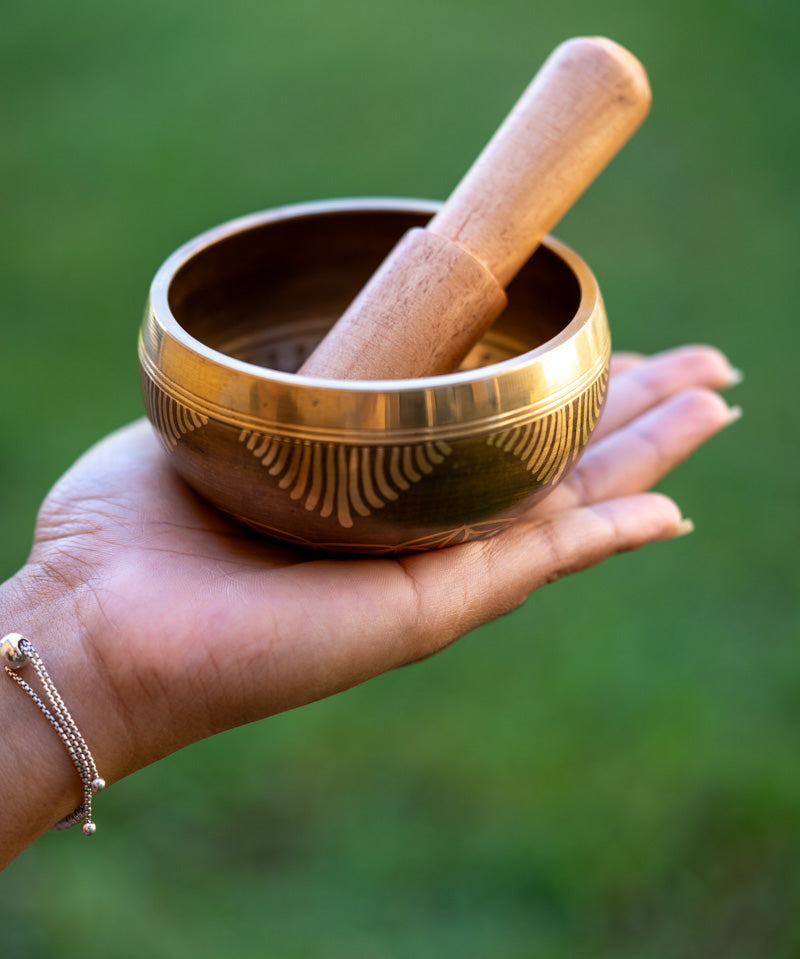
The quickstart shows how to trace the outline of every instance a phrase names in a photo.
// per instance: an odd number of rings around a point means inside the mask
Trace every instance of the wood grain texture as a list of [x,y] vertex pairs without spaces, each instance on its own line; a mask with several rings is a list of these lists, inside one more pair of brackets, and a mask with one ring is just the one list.
[[[505,292],[494,277],[479,261],[463,252],[460,247],[426,229],[415,228],[405,234],[349,308],[300,369],[302,374],[349,379],[407,378],[447,373],[456,368],[465,355],[462,329],[467,325],[477,341],[506,306]],[[459,299],[454,311],[453,296]]]

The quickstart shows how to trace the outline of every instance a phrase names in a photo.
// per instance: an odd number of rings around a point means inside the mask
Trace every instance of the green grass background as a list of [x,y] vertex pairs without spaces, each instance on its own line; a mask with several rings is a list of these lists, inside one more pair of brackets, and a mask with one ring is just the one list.
[[800,955],[800,630],[798,626],[798,340],[795,261],[798,219],[798,10],[795,0],[564,0],[412,0],[255,2],[45,0],[0,5],[0,503],[0,573],[7,577],[25,560],[37,505],[54,479],[95,439],[141,413],[134,344],[149,281],[161,260],[191,235],[236,215],[288,202],[348,195],[445,196],[551,49],[568,35],[601,33],[628,45],[647,65],[655,96],[650,120],[556,231],[591,264],[603,288],[617,347],[650,351],[693,340],[722,346],[747,375],[730,400],[744,405],[745,417],[663,484],[698,525],[694,536],[623,557],[537,593],[519,610],[434,659],[332,699],[198,745],[116,786],[98,802],[98,836],[47,835],[0,877],[1,954],[10,958],[215,959],[223,955],[358,959],[794,957]]

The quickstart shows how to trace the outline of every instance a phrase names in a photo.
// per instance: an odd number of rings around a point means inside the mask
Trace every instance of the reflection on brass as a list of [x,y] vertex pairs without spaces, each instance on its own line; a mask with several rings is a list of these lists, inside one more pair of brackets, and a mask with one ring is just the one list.
[[380,553],[429,549],[494,534],[549,491],[573,466],[589,439],[605,398],[610,341],[603,305],[595,279],[576,253],[550,237],[509,286],[509,307],[456,373],[416,380],[338,381],[303,377],[294,373],[401,235],[412,226],[424,224],[437,206],[416,201],[333,201],[282,208],[224,224],[189,242],[166,261],[154,278],[138,349],[147,414],[175,468],[198,492],[223,511],[262,532],[297,545],[349,552]]

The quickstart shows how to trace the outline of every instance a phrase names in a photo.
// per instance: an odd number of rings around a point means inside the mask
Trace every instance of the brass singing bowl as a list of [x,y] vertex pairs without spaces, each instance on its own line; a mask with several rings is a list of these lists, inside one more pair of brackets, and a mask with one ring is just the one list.
[[173,466],[198,493],[228,515],[270,536],[299,546],[358,553],[389,553],[427,550],[494,534],[548,493],[567,473],[582,453],[601,411],[607,385],[610,338],[599,287],[585,263],[565,245],[549,237],[508,288],[509,306],[456,373],[415,380],[343,381],[305,377],[294,373],[405,231],[428,220],[438,205],[422,201],[346,200],[290,206],[252,215],[219,226],[188,242],[165,261],[154,278],[139,341],[140,370],[147,413]]

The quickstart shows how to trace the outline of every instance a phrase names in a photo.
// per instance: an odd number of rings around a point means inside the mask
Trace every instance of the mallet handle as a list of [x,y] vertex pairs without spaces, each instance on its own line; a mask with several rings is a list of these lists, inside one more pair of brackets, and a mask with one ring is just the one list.
[[550,56],[498,130],[429,225],[406,234],[301,369],[302,374],[345,379],[407,378],[444,373],[454,369],[505,307],[505,288],[540,242],[636,130],[647,114],[651,98],[648,80],[641,63],[623,47],[605,38],[575,38],[560,45]]

